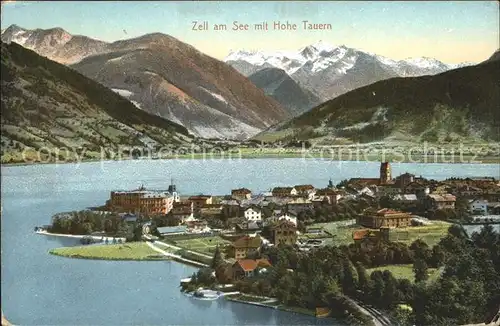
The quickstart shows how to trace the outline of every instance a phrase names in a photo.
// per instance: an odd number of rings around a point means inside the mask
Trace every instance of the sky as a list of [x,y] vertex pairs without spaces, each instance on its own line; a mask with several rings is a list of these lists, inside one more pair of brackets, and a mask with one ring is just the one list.
[[[231,1],[226,2],[204,1],[53,1],[2,1],[1,22],[2,30],[14,23],[26,29],[61,27],[73,35],[79,34],[110,42],[139,36],[148,33],[159,32],[171,35],[213,57],[223,59],[232,50],[294,50],[321,41],[334,45],[344,45],[398,60],[413,57],[433,57],[446,63],[479,62],[488,58],[499,46],[499,1],[318,1],[314,2],[302,1],[293,2]],[[303,30],[303,20],[318,24],[331,24],[331,30]],[[297,30],[272,30],[275,21],[297,25]],[[208,22],[209,30],[193,30],[193,22],[201,22]],[[249,24],[249,30],[232,30],[234,20],[241,24]],[[254,24],[268,22],[269,30],[254,30]],[[214,30],[214,24],[225,24],[228,30]]]

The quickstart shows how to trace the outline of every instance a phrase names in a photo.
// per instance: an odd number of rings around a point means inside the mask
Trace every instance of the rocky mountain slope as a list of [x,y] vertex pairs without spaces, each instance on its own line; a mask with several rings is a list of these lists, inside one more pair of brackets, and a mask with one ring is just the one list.
[[86,37],[73,36],[59,28],[47,30],[24,30],[17,26],[11,26],[2,33],[2,40],[16,42],[61,63],[72,63],[71,67],[92,79],[114,90],[146,111],[176,122],[184,126],[195,135],[207,138],[222,138],[245,139],[276,123],[288,118],[289,114],[278,102],[267,96],[247,79],[231,67],[198,51],[193,47],[167,35],[158,33],[145,35],[137,38],[109,43],[100,42]]
[[466,63],[455,65],[446,64],[431,58],[416,58],[396,61],[385,57],[344,46],[333,46],[321,41],[295,51],[279,51],[273,52],[255,51],[251,52],[243,50],[232,52],[223,60],[246,76],[267,68],[275,68],[282,69],[289,75],[302,87],[318,95],[323,102],[354,89],[373,83],[377,81],[394,77],[408,77],[435,74],[470,64]]
[[193,138],[184,127],[139,109],[126,99],[98,83],[65,66],[40,56],[34,52],[14,43],[7,44],[1,43],[1,121],[2,163],[24,162],[23,154],[30,161],[74,160],[79,158],[111,158],[125,147],[152,148],[167,145],[184,146],[192,143]]
[[295,116],[299,115],[319,104],[320,102],[319,98],[311,92],[300,87],[284,70],[276,68],[266,68],[256,72],[248,77],[256,86],[263,90],[265,94],[273,98],[289,111],[288,112]]
[[312,140],[330,144],[334,143],[386,141],[390,140],[416,142],[427,142],[482,141],[500,141],[500,61],[490,61],[478,65],[459,68],[436,75],[404,78],[391,78],[349,92],[320,105],[300,116],[277,126],[261,134],[256,138],[268,140],[303,139]]

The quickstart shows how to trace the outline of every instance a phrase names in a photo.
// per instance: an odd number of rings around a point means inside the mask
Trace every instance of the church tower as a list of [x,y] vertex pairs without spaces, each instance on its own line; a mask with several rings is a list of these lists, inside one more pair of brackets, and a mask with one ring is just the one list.
[[171,179],[171,183],[169,187],[168,188],[168,192],[173,196],[174,202],[180,202],[180,198],[179,194],[176,189],[176,187],[173,181],[173,179]]
[[380,168],[380,184],[386,184],[391,183],[392,179],[391,172],[391,167],[389,163],[390,162],[382,162]]

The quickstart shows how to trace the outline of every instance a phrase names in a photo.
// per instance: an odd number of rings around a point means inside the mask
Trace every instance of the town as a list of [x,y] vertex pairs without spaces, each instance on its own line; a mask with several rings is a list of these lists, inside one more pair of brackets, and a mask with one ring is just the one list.
[[[240,295],[233,300],[282,304],[307,309],[317,316],[334,314],[330,306],[342,306],[359,323],[370,324],[366,316],[355,312],[368,303],[382,325],[393,318],[405,319],[423,312],[406,312],[413,299],[412,283],[436,281],[442,273],[446,273],[451,263],[445,263],[454,253],[458,245],[451,240],[452,235],[464,239],[464,247],[470,241],[482,241],[492,234],[491,243],[482,243],[483,248],[498,248],[498,231],[494,230],[500,226],[500,181],[491,177],[450,178],[438,181],[407,173],[393,177],[390,163],[382,162],[379,177],[345,179],[335,186],[330,178],[321,189],[309,184],[280,186],[263,193],[255,193],[243,186],[226,195],[200,194],[182,197],[172,179],[166,190],[152,190],[142,186],[135,190],[112,191],[106,204],[92,212],[108,220],[101,223],[94,223],[79,213],[54,216],[49,232],[68,233],[123,237],[127,241],[146,241],[151,248],[172,258],[201,267],[200,271],[182,282],[183,290],[204,295],[196,289],[216,287],[217,291],[231,290]],[[325,298],[321,291],[307,300],[297,297],[303,289],[298,285],[295,291],[284,293],[282,287],[293,288],[292,284],[280,285],[281,279],[289,280],[286,271],[303,275],[305,284],[318,273],[336,273],[339,278],[334,293],[342,292],[346,299]],[[377,288],[377,282],[393,286],[395,293],[389,294]],[[377,306],[377,296],[390,295],[389,301]],[[77,223],[68,221],[77,219],[86,226],[83,230]],[[304,266],[313,261],[317,261],[317,267]],[[498,308],[488,306],[484,308],[497,312]],[[498,253],[492,262],[498,264]],[[437,321],[426,319],[426,324]]]

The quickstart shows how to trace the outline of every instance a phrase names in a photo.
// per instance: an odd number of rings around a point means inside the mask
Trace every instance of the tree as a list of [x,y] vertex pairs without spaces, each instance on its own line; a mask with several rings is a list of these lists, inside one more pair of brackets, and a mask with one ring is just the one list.
[[232,277],[232,267],[230,264],[224,263],[219,263],[215,268],[215,273],[217,281],[222,284],[227,284],[231,283]]
[[224,262],[218,244],[215,249],[214,255],[210,266],[212,269],[217,269],[218,266]]
[[356,264],[356,268],[358,277],[358,286],[360,290],[366,293],[368,291],[369,285],[369,277],[367,273],[366,269],[362,263],[361,262],[357,262]]
[[423,259],[419,258],[417,258],[414,263],[413,265],[413,269],[415,276],[415,280],[417,283],[422,281],[426,281],[428,278],[428,273],[427,269],[428,269],[427,263]]

